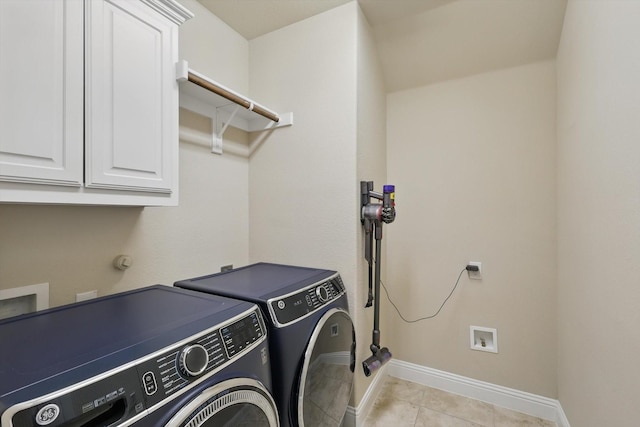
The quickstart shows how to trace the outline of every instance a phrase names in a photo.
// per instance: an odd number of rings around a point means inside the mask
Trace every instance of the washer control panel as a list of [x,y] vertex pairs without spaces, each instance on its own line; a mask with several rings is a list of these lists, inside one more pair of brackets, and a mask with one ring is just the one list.
[[102,425],[109,425],[118,421],[122,423],[143,413],[145,409],[143,393],[137,380],[135,367],[131,367],[102,379],[81,387],[73,387],[64,394],[46,400],[38,401],[33,405],[18,411],[12,416],[10,425],[17,427],[47,426],[52,427],[65,426],[98,425],[98,420],[102,420]]
[[257,308],[249,314],[241,318],[214,328],[187,342],[176,346],[138,365],[138,373],[146,396],[147,406],[151,407],[202,377],[221,367],[231,360],[239,356],[255,343],[262,341],[266,335],[264,322]]
[[304,289],[291,294],[269,300],[268,303],[270,313],[276,325],[280,327],[286,325],[304,317],[309,314],[314,312],[345,293],[345,288],[339,273],[327,279],[314,284]]
[[81,385],[69,387],[61,394],[52,396],[48,399],[33,399],[34,403],[16,411],[10,417],[13,427],[68,426],[119,425],[145,416],[148,410],[170,396],[187,390],[191,384],[215,373],[219,369],[266,339],[266,328],[260,310],[255,306],[251,310],[164,349],[138,360],[132,365],[106,376],[102,375],[86,381]]

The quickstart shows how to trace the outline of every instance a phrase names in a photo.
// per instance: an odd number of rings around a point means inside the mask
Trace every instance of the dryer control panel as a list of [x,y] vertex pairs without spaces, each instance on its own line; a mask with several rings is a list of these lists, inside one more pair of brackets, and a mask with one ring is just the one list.
[[200,335],[179,344],[138,365],[138,373],[146,396],[147,406],[150,408],[172,395],[209,376],[249,349],[266,339],[265,325],[259,310],[255,309],[250,313],[240,318],[207,331]]
[[285,326],[309,315],[339,297],[345,293],[345,287],[339,274],[336,274],[327,279],[313,284],[299,291],[276,298],[270,299],[268,303],[269,310],[274,324],[279,327]]

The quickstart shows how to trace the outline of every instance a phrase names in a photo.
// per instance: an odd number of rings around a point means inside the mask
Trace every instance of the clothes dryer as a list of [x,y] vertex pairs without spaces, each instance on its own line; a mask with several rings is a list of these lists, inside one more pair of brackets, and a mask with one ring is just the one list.
[[351,394],[355,362],[355,332],[349,312],[345,287],[337,271],[266,263],[259,263],[224,272],[176,282],[175,286],[257,303],[262,309],[268,324],[274,394],[279,409],[281,425],[293,427],[340,426],[346,411]]
[[266,327],[260,310],[255,304],[166,286],[150,287],[4,320],[0,324],[0,416],[1,427],[76,427],[133,426],[137,427],[186,426],[279,426],[277,409],[270,391],[271,383]]

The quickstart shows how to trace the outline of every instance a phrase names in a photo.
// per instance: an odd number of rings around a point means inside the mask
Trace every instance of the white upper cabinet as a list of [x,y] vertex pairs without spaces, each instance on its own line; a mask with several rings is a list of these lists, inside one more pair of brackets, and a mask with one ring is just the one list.
[[176,88],[173,37],[178,27],[142,3],[129,0],[112,0],[86,3],[88,10],[86,73],[87,89],[86,96],[87,186],[108,188],[141,189],[168,193],[172,191],[174,165],[173,161],[177,156],[177,137],[174,133],[177,114],[178,94]]
[[175,77],[175,64],[178,58],[178,25],[192,15],[173,0],[0,0],[0,180],[0,202],[60,203],[132,205],[176,205],[178,201],[178,86]]
[[80,187],[83,183],[83,8],[81,0],[49,1],[0,0],[0,179],[16,182],[36,182]]

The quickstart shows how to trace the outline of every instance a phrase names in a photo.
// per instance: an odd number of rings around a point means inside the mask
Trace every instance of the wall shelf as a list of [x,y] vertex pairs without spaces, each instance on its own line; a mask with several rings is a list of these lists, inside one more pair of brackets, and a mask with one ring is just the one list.
[[214,125],[214,130],[212,136],[212,152],[222,155],[223,135],[229,125],[249,132],[263,131],[293,125],[293,112],[280,114],[232,90],[202,74],[188,68],[188,61],[182,60],[176,64],[176,78],[180,85],[180,107],[211,118]]

